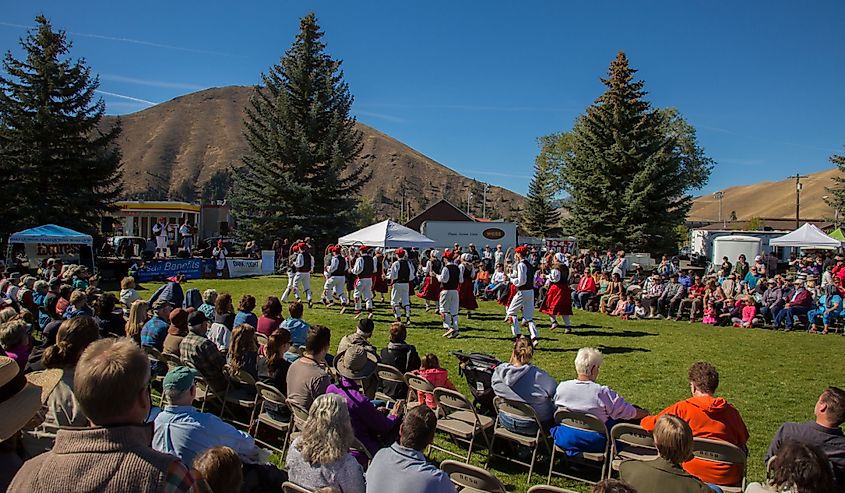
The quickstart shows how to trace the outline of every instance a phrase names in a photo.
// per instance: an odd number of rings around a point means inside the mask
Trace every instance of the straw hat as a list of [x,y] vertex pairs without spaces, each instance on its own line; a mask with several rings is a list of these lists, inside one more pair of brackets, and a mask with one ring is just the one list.
[[54,369],[31,373],[25,376],[16,362],[5,356],[0,356],[0,441],[5,441],[26,425],[36,414],[52,392],[62,376],[62,370]]
[[335,359],[335,368],[338,374],[351,380],[360,380],[368,377],[376,371],[377,367],[377,359],[375,355],[369,352],[363,347],[359,345],[352,345],[345,351],[337,355]]

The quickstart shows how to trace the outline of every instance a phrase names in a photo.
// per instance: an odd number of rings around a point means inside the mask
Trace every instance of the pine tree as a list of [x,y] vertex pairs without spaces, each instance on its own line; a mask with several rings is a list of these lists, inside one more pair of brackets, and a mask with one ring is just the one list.
[[247,112],[245,134],[251,151],[243,159],[244,166],[236,171],[232,203],[239,236],[262,241],[280,237],[312,237],[320,241],[332,241],[354,225],[358,193],[371,175],[363,165],[355,166],[351,164],[362,148],[362,137],[349,113],[353,100],[340,68],[341,62],[326,55],[322,35],[314,14],[310,13],[300,20],[300,32],[279,63],[262,76],[262,85],[251,100]]
[[121,130],[119,122],[109,129],[100,129],[99,124],[106,108],[102,99],[94,99],[100,80],[92,75],[83,58],[72,62],[67,56],[71,46],[64,31],[54,31],[50,22],[44,16],[37,16],[36,25],[20,42],[26,56],[24,60],[18,60],[8,51],[2,61],[6,76],[0,77],[0,177],[0,194],[3,198],[5,215],[0,224],[1,237],[17,230],[48,223],[53,223],[91,233],[95,233],[101,217],[112,210],[114,203],[122,193],[122,172],[116,140]]
[[549,170],[546,162],[542,154],[536,159],[534,174],[530,183],[522,215],[521,228],[529,234],[540,238],[557,236],[560,232],[559,224],[560,215],[554,203],[555,187],[554,189],[555,176]]
[[693,200],[688,192],[705,184],[713,164],[696,143],[694,129],[673,110],[653,110],[645,99],[644,83],[633,79],[636,70],[630,68],[627,57],[620,52],[610,66],[608,79],[601,79],[608,88],[575,124],[572,154],[564,166],[564,189],[570,196],[567,205],[571,216],[564,222],[569,234],[577,236],[582,245],[596,248],[622,246],[627,249],[655,253],[672,251],[675,247],[675,227],[684,222]]
[[824,200],[829,206],[833,208],[836,212],[834,220],[836,222],[835,227],[839,227],[839,215],[845,211],[845,155],[832,155],[829,159],[839,170],[840,175],[832,177],[835,185],[832,187],[826,187],[826,191],[831,195]]

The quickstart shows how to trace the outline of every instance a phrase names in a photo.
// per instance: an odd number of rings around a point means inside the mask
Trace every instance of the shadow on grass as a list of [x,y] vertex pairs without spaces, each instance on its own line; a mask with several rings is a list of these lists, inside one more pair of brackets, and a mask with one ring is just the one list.
[[625,337],[649,337],[658,336],[655,334],[641,331],[625,330],[618,330],[611,327],[602,327],[608,330],[601,331],[599,330],[589,330],[583,331],[576,328],[573,332],[574,335],[587,336],[602,336]]

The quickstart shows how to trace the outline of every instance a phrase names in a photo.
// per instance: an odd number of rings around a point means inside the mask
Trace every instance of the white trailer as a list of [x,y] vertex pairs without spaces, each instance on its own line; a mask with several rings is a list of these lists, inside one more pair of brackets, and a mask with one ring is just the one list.
[[472,242],[480,251],[484,245],[489,245],[493,248],[500,243],[505,251],[516,246],[518,241],[516,224],[508,222],[443,221],[426,221],[422,223],[420,232],[425,236],[435,241],[435,248],[452,248],[456,243],[464,247]]
[[[769,241],[789,233],[789,231],[748,231],[726,230],[712,230],[696,229],[690,231],[690,253],[711,262],[714,256],[713,249],[713,243],[716,238],[728,236],[738,236],[759,238],[761,240],[760,245],[760,251],[764,253],[769,253],[776,248],[769,246]],[[783,256],[787,253],[787,249],[780,249],[780,256],[781,260],[788,260]],[[719,263],[721,263],[721,257],[719,257]],[[749,260],[753,260],[752,256]]]

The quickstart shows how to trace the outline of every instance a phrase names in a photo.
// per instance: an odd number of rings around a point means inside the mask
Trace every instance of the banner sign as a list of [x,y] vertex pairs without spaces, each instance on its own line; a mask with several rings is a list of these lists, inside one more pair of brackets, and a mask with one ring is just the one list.
[[198,279],[202,277],[202,268],[203,260],[198,258],[193,259],[181,259],[150,261],[145,263],[135,274],[136,280],[142,282],[160,280],[165,280],[170,277],[182,274],[188,279]]
[[262,273],[262,261],[258,259],[228,259],[227,261],[228,273],[230,278],[261,275]]
[[551,252],[569,254],[577,254],[577,241],[574,239],[546,239],[545,244],[546,250]]

